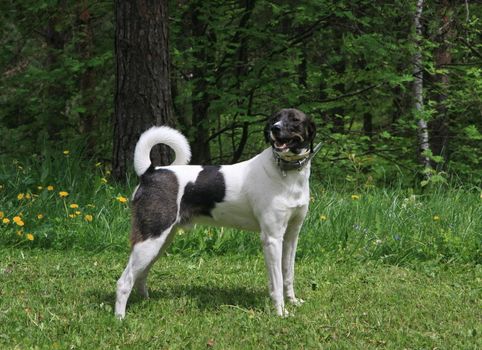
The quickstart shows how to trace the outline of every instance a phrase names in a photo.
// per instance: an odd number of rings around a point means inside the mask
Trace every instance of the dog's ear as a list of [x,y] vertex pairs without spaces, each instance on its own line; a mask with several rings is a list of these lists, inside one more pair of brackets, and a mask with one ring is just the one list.
[[307,139],[311,140],[310,141],[310,151],[313,152],[313,146],[314,140],[316,136],[316,125],[314,121],[309,117],[308,116],[306,121],[307,125],[306,127],[307,133]]

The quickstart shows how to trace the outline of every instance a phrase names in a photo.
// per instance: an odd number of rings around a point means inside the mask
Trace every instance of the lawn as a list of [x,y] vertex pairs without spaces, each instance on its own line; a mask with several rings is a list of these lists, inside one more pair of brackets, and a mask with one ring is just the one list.
[[293,316],[285,319],[276,317],[267,294],[263,260],[260,255],[232,255],[188,258],[172,255],[161,258],[150,274],[151,299],[146,301],[133,294],[124,322],[114,318],[115,283],[125,264],[128,252],[120,253],[107,251],[95,253],[74,250],[58,251],[35,249],[7,249],[0,249],[0,348],[97,349],[101,348],[152,349],[185,349],[189,348],[246,349],[380,348],[395,349],[476,349],[482,347],[481,334],[480,266],[475,265],[422,263],[413,268],[390,265],[372,261],[363,263],[349,259],[330,257],[300,259],[297,265],[297,292],[307,303],[293,310]]
[[398,349],[481,349],[481,288],[482,196],[480,187],[444,187],[425,189],[363,187],[337,188],[326,182],[312,181],[310,211],[301,233],[296,264],[296,291],[307,302],[297,309],[291,308],[293,316],[283,319],[276,316],[268,296],[266,278],[259,240],[256,234],[221,228],[195,227],[191,232],[179,231],[166,256],[155,265],[149,277],[151,300],[141,300],[134,292],[128,305],[126,320],[121,322],[114,318],[115,285],[128,260],[129,195],[136,181],[127,186],[114,185],[102,164],[91,164],[75,160],[72,154],[64,155],[66,163],[44,160],[41,167],[16,161],[0,168],[0,348],[97,349],[102,348],[149,349],[327,349],[375,348]]

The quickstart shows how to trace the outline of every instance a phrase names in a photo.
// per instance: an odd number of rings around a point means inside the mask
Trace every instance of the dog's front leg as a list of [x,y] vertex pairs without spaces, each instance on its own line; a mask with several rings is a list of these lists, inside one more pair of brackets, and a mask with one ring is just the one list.
[[282,261],[282,251],[283,239],[279,232],[274,232],[270,229],[263,229],[261,235],[262,242],[269,283],[269,288],[270,296],[273,301],[276,311],[279,316],[288,316],[284,303],[283,290]]
[[294,305],[299,306],[304,302],[301,298],[296,298],[294,290],[294,270],[296,250],[300,230],[304,220],[307,211],[305,208],[300,214],[291,219],[288,225],[283,241],[283,251],[282,262],[283,276],[284,294],[288,301]]

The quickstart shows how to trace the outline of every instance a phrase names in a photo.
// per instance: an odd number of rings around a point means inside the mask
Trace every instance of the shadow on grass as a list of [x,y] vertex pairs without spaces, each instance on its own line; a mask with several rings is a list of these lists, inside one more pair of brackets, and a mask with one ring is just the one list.
[[[190,286],[182,285],[176,285],[172,286],[166,286],[161,289],[149,289],[150,296],[149,297],[150,301],[171,300],[179,300],[181,305],[186,303],[180,300],[189,300],[189,304],[194,306],[201,310],[217,310],[224,305],[228,305],[248,309],[256,309],[263,308],[266,302],[268,295],[267,291],[253,288],[239,287],[223,287],[200,285]],[[115,291],[107,292],[105,290],[93,289],[87,292],[88,299],[99,304],[103,303],[114,307],[116,298]],[[129,299],[127,307],[133,306],[146,301],[134,289]]]

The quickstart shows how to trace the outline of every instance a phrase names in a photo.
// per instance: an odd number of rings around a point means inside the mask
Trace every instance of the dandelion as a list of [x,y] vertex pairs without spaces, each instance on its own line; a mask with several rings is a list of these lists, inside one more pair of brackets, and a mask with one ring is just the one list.
[[25,225],[23,221],[21,220],[17,220],[19,221],[15,221],[15,224],[21,227],[23,227]]
[[76,209],[79,208],[78,204],[73,203],[68,206],[72,209]]
[[10,222],[11,221],[7,218],[3,218],[2,221],[3,224],[9,224]]
[[37,216],[37,220],[38,219],[40,220],[44,218],[44,215],[42,214],[38,214]]
[[84,219],[88,222],[92,222],[93,218],[93,216],[89,214],[88,214],[84,216]]
[[13,222],[18,223],[16,222],[22,221],[21,217],[20,216],[17,216],[13,217]]
[[322,214],[319,216],[321,222],[322,221],[326,221],[327,220],[327,216],[326,216]]
[[28,233],[26,236],[27,240],[32,241],[36,238],[32,235],[34,234]]
[[18,236],[22,236],[23,235],[23,231],[19,230],[20,231],[16,231],[16,233]]
[[24,197],[25,196],[24,193],[20,193],[17,195],[17,199],[20,200],[22,200]]
[[31,196],[28,192],[25,196],[26,199],[31,199]]
[[37,188],[39,191],[43,190],[43,186],[37,186]]
[[4,212],[2,211],[0,211],[0,219],[3,219],[4,217]]
[[69,214],[69,216],[68,214],[69,218],[74,218],[77,216],[74,214]]
[[59,194],[60,197],[63,198],[68,196],[69,194],[68,192],[64,191],[60,191]]
[[65,155],[69,155],[70,151],[68,150],[64,150],[63,153]]
[[433,217],[433,221],[439,221],[440,219],[441,218],[437,215],[434,215]]
[[49,191],[53,191],[54,190],[54,186],[50,185],[48,186],[47,187],[48,192]]
[[116,199],[120,202],[122,203],[126,203],[127,202],[127,198],[122,196],[118,196]]
[[352,194],[351,197],[352,200],[359,200],[360,199],[360,195]]
[[81,213],[81,211],[75,211],[76,216],[77,215],[80,215]]

